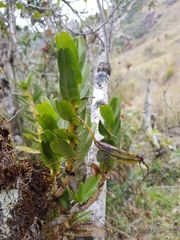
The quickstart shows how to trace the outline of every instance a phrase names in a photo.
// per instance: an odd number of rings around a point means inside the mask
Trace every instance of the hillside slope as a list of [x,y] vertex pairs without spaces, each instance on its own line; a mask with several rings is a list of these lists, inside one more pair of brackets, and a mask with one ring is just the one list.
[[177,117],[180,107],[180,97],[179,93],[180,85],[180,7],[180,1],[165,1],[159,0],[155,9],[148,10],[147,7],[139,11],[130,12],[128,16],[121,26],[117,26],[114,32],[113,51],[111,62],[113,71],[111,81],[111,95],[119,95],[123,101],[132,103],[136,109],[143,111],[146,83],[149,77],[153,82],[152,105],[152,110],[158,117],[157,122],[162,129],[166,117],[168,117],[168,125],[178,125],[172,113],[165,103],[164,98],[164,91],[166,91],[166,100],[171,107],[175,116]]

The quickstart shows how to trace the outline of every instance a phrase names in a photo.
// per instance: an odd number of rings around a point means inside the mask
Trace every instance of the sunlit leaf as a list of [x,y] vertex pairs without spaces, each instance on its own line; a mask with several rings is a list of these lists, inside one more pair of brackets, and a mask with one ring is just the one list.
[[100,111],[101,115],[105,121],[106,121],[109,126],[110,124],[110,126],[114,124],[115,120],[115,118],[113,112],[111,108],[108,104],[104,104],[106,105],[101,105],[100,107]]
[[51,115],[51,117],[53,117],[56,121],[57,117],[57,113],[56,112],[50,104],[46,102],[42,102],[41,104],[37,104],[37,105],[36,107],[40,116],[43,116],[49,114],[47,115]]
[[64,48],[68,48],[72,50],[71,51],[73,54],[75,58],[75,60],[78,64],[78,51],[75,45],[73,40],[68,33],[64,32],[59,33],[61,34],[56,34],[56,47],[58,51],[61,48],[66,49]]
[[21,10],[22,10],[23,7],[22,6],[20,3],[16,3],[16,7]]
[[43,17],[43,14],[42,14],[38,12],[34,12],[33,18],[36,19]]
[[0,8],[7,8],[7,5],[5,4],[1,1],[0,2]]
[[38,122],[44,130],[47,129],[53,130],[54,129],[58,129],[57,123],[56,122],[54,118],[50,115],[46,114],[46,115],[38,117]]
[[57,110],[59,114],[63,119],[68,121],[74,124],[78,125],[79,123],[79,121],[72,107],[67,101],[63,100],[60,101],[56,100],[56,104]]
[[36,154],[40,154],[40,151],[36,149],[30,148],[32,147],[20,146],[15,146],[15,149],[29,153]]

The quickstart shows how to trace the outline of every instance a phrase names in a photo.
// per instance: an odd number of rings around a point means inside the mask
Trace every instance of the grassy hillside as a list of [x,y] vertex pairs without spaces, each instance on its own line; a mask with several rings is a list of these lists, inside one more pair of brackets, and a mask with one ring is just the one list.
[[[126,19],[122,24],[118,24],[114,32],[111,62],[113,71],[111,76],[110,91],[111,96],[120,96],[122,102],[122,144],[131,149],[135,147],[137,151],[143,155],[150,168],[150,175],[143,184],[141,189],[135,194],[137,184],[142,178],[142,173],[138,166],[133,167],[133,171],[124,170],[124,166],[117,166],[116,171],[112,174],[111,179],[108,183],[107,206],[107,227],[109,231],[106,239],[152,240],[180,240],[180,150],[175,152],[168,150],[166,154],[158,158],[153,158],[154,154],[152,146],[148,142],[143,133],[141,126],[147,80],[151,79],[153,84],[152,97],[152,112],[157,116],[157,128],[162,134],[161,136],[165,146],[174,142],[180,144],[180,115],[179,117],[180,106],[180,1],[158,1],[158,6],[150,11],[146,8],[129,14]],[[168,105],[164,102],[164,91]],[[167,133],[172,139],[165,138]]]
[[[175,115],[176,115],[180,109],[179,105],[180,101],[179,88],[180,90],[180,1],[158,1],[157,7],[149,12],[147,8],[143,8],[141,12],[130,13],[126,20],[120,26],[116,26],[114,37],[113,56],[112,54],[111,62],[113,71],[111,81],[111,94],[114,95],[119,94],[124,101],[132,103],[138,110],[143,110],[146,85],[148,77],[153,81],[152,110],[158,116],[157,120],[161,127],[164,121],[166,109],[165,103],[163,97],[164,91],[167,90],[166,97],[169,104],[172,108]],[[168,116],[168,121],[170,125],[177,125],[171,112],[167,108]]]

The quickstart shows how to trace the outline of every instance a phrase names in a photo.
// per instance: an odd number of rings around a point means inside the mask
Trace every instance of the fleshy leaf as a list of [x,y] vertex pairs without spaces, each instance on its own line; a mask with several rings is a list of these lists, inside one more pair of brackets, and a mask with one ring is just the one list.
[[41,154],[45,164],[46,165],[52,170],[53,175],[57,175],[60,171],[60,165],[59,165],[57,156],[52,152],[50,146],[49,142],[41,142],[40,144],[40,148]]
[[47,129],[53,130],[54,129],[58,129],[57,123],[56,122],[54,118],[50,115],[47,114],[41,117],[40,115],[38,118],[38,122],[44,130]]
[[71,49],[71,50],[74,55],[76,59],[76,62],[78,62],[78,52],[73,40],[69,35],[69,34],[65,32],[61,32],[60,34],[56,34],[56,47],[58,51],[61,48],[67,48]]
[[113,125],[115,121],[115,118],[113,112],[111,108],[108,104],[104,104],[106,105],[101,105],[100,107],[100,111],[101,115],[106,122],[109,126]]
[[[68,48],[63,49],[61,48],[58,52],[58,68],[61,75],[61,71],[67,68],[69,68],[73,69],[75,75],[76,81],[78,85],[81,84],[82,80],[82,76],[81,73],[77,60],[75,56],[71,50],[72,49]],[[60,77],[61,79],[61,76]]]
[[74,72],[71,68],[66,68],[61,71],[60,78],[60,89],[63,100],[69,101],[68,102],[72,105],[76,107],[78,107],[80,104],[80,96],[78,86],[76,80],[76,78]]
[[51,142],[50,146],[53,152],[61,156],[62,157],[74,158],[76,156],[70,145],[65,141],[61,139],[58,139],[56,140],[52,142]]
[[60,101],[56,100],[56,107],[58,112],[62,119],[63,118],[65,120],[66,120],[74,124],[78,125],[79,123],[79,121],[72,107],[67,101],[63,100]]
[[42,102],[41,104],[37,104],[37,106],[36,106],[38,110],[38,112],[40,116],[44,116],[46,114],[51,115],[56,121],[57,117],[57,114],[50,104],[47,102]]

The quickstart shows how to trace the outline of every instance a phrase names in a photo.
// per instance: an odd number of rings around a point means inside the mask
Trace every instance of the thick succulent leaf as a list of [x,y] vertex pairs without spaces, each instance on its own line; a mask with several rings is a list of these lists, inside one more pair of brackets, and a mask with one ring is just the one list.
[[39,145],[42,157],[44,161],[45,165],[47,165],[51,170],[53,174],[53,175],[57,175],[60,171],[60,165],[59,165],[57,156],[52,152],[50,146],[49,142],[41,142]]
[[119,98],[113,98],[110,103],[111,108],[114,114],[115,120],[115,122],[112,127],[112,133],[115,134],[119,134],[120,122],[120,113],[121,111],[120,102]]
[[77,48],[74,43],[73,39],[69,36],[69,34],[65,32],[61,32],[60,34],[56,34],[56,47],[58,51],[61,48],[70,48],[74,55],[76,59],[76,62],[78,62],[78,52]]
[[111,108],[108,104],[104,104],[106,105],[101,105],[100,107],[100,111],[101,115],[107,124],[108,126],[112,126],[114,124],[115,120],[115,118],[113,112]]
[[[58,67],[60,74],[61,75],[62,70],[69,68],[73,69],[75,76],[76,81],[78,85],[81,84],[82,80],[82,77],[80,69],[77,61],[76,58],[71,50],[72,49],[67,48],[63,49],[61,48],[58,53]],[[60,81],[61,80],[61,76],[60,77]]]
[[67,101],[63,100],[60,101],[56,100],[56,107],[58,112],[62,119],[63,118],[65,120],[69,121],[69,122],[74,124],[77,125],[79,124],[79,121],[76,114],[75,113],[73,108],[72,107]]
[[78,200],[76,196],[69,188],[68,186],[67,189],[67,190],[69,194],[72,198],[72,200],[73,198],[75,202],[78,202]]
[[110,133],[107,129],[103,124],[101,120],[100,120],[98,125],[98,129],[100,133],[100,134],[108,139],[115,139],[116,137]]
[[81,203],[83,196],[83,184],[81,181],[78,187],[77,194],[76,192],[76,197],[79,203],[80,201]]
[[93,196],[97,189],[98,188],[96,188],[102,177],[100,174],[96,177],[93,175],[89,177],[83,185],[82,194],[83,196],[82,203],[85,203],[88,199],[89,201],[89,198]]
[[61,71],[60,78],[60,89],[63,100],[69,101],[68,102],[72,105],[76,107],[78,107],[80,104],[80,96],[78,86],[76,80],[76,78],[74,72],[71,68],[66,68]]
[[47,114],[43,116],[39,116],[38,118],[38,122],[40,125],[44,130],[47,129],[53,130],[54,129],[58,129],[58,128],[57,124],[55,120],[51,115]]
[[51,142],[57,139],[57,137],[55,133],[49,129],[45,129],[47,130],[44,130],[44,134],[45,134],[49,142]]
[[54,132],[57,136],[58,138],[66,140],[72,140],[72,139],[78,142],[79,142],[79,139],[77,135],[71,132],[68,132],[67,129],[57,129],[59,130],[54,130]]
[[56,112],[51,105],[47,102],[42,102],[41,104],[37,104],[37,105],[36,107],[40,116],[43,116],[47,114],[52,116],[56,121],[57,117],[57,113]]
[[64,140],[60,139],[56,139],[56,140],[50,143],[50,146],[53,152],[57,154],[62,157],[67,158],[67,157],[70,158],[74,158],[76,156],[74,151],[72,149],[70,145]]

